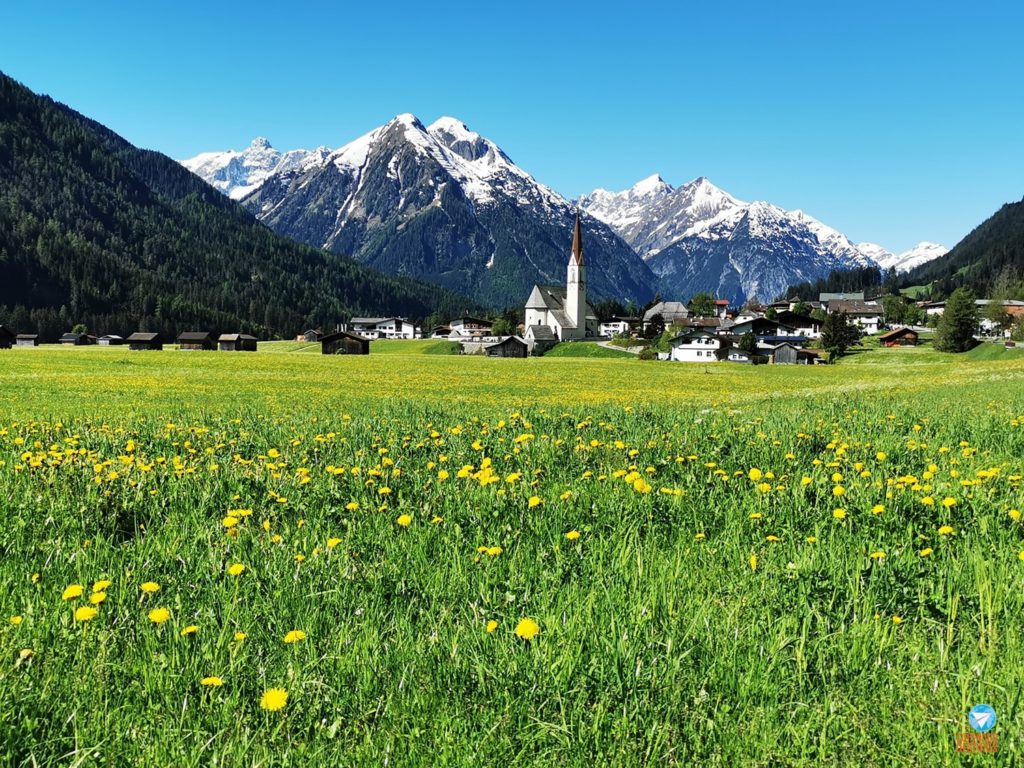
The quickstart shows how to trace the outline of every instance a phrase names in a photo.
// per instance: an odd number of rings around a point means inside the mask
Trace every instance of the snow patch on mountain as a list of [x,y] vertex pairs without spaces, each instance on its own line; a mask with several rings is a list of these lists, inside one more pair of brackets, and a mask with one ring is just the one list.
[[300,169],[310,163],[320,163],[331,151],[325,147],[310,150],[300,149],[282,153],[274,148],[265,137],[256,137],[245,150],[237,151],[207,152],[179,162],[186,168],[223,193],[236,200],[241,199],[256,189],[273,174]]
[[927,263],[948,253],[949,249],[942,245],[925,241],[922,241],[910,249],[899,254],[895,254],[877,245],[870,243],[862,243],[857,246],[863,253],[874,261],[884,270],[894,269],[899,273],[907,272],[922,264]]

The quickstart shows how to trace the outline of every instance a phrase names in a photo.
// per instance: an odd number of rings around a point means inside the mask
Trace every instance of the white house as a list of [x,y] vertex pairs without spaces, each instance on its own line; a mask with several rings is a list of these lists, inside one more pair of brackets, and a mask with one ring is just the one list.
[[691,329],[672,339],[670,343],[671,347],[670,360],[681,362],[717,362],[721,360],[727,355],[727,351],[731,345],[731,339],[716,334],[703,329]]
[[461,340],[491,335],[493,327],[493,323],[489,320],[468,316],[463,317],[453,320],[449,324],[449,339],[461,341]]
[[553,338],[561,341],[576,340],[597,335],[598,325],[596,314],[586,299],[586,269],[582,244],[580,219],[578,211],[575,220],[571,251],[567,267],[567,279],[566,286],[535,285],[527,300],[525,308],[525,338],[532,348],[535,341],[547,341]]
[[633,328],[639,325],[640,318],[618,317],[613,317],[608,321],[600,323],[599,328],[599,334],[602,336],[627,335],[631,332]]
[[369,339],[411,339],[416,338],[416,329],[414,325],[403,318],[390,317],[384,318],[361,317],[351,319],[346,330],[351,333],[357,334]]
[[883,317],[883,308],[878,302],[853,299],[832,299],[827,302],[827,312],[831,314],[839,312],[844,312],[851,323],[857,325],[864,333],[871,334],[877,333],[882,325]]

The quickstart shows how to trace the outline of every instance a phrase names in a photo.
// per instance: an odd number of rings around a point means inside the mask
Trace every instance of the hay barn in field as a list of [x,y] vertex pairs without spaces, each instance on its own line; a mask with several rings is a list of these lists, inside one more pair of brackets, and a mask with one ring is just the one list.
[[329,355],[369,355],[370,340],[360,336],[342,331],[338,331],[324,336],[320,339],[322,347],[322,354]]

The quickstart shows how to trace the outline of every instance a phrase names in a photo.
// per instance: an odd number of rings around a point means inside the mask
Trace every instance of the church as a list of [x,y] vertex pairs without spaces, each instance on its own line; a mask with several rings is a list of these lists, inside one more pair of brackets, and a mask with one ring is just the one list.
[[575,340],[596,336],[598,323],[594,309],[587,303],[586,290],[586,272],[579,214],[577,210],[574,227],[571,251],[567,267],[567,281],[565,286],[534,285],[525,306],[525,338],[532,347],[538,343]]

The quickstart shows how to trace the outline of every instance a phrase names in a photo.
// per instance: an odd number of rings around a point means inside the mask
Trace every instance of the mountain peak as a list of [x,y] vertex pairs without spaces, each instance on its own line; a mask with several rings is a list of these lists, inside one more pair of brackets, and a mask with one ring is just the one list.
[[272,145],[267,138],[263,137],[255,137],[250,144],[250,148],[255,149],[273,149]]
[[391,120],[389,124],[396,124],[414,128],[420,130],[425,130],[424,126],[417,116],[411,113],[402,113],[397,115]]
[[666,191],[671,191],[671,186],[667,184],[659,174],[655,173],[639,181],[630,188],[630,191],[636,194],[645,195]]

